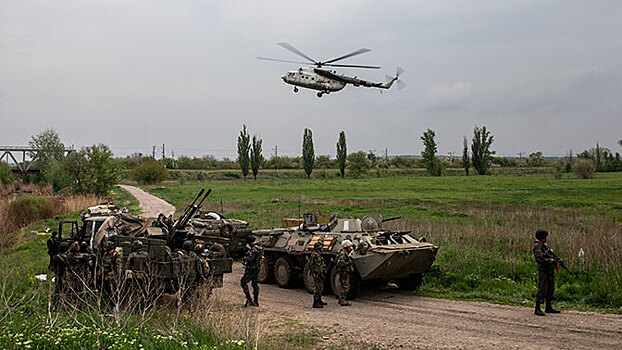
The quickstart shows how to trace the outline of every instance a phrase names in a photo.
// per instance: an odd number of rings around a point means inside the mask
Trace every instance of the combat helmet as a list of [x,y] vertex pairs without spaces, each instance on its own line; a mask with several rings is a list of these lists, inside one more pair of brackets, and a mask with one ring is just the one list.
[[137,240],[136,240],[132,242],[132,251],[138,251],[143,249],[143,243],[141,241]]
[[190,240],[185,240],[182,246],[182,250],[186,251],[187,252],[191,252],[193,250],[194,246],[193,242]]
[[548,232],[545,230],[540,229],[536,231],[535,236],[537,240],[541,240],[547,237],[548,236]]
[[324,245],[322,241],[319,241],[315,242],[314,246],[314,250],[318,250],[322,249]]

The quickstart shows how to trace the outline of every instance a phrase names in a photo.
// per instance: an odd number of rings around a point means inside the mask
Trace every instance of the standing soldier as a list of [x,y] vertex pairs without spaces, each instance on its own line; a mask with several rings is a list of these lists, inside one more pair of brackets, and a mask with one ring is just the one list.
[[190,240],[186,240],[182,245],[182,250],[177,252],[178,257],[177,264],[177,273],[179,286],[182,294],[182,299],[186,299],[194,294],[194,291],[199,284],[204,278],[203,264],[198,256],[194,251],[194,243]]
[[63,242],[59,244],[59,252],[52,259],[51,268],[55,275],[55,283],[53,295],[53,300],[55,305],[57,305],[64,300],[64,296],[66,291],[66,283],[67,285],[66,277],[67,265],[66,258],[67,252],[70,246],[68,242]]
[[533,251],[535,259],[538,264],[538,289],[536,297],[536,302],[534,314],[540,316],[545,316],[540,307],[540,305],[545,298],[546,300],[546,304],[545,313],[560,313],[561,312],[552,308],[551,303],[554,292],[554,270],[558,265],[554,254],[546,243],[548,232],[544,230],[537,230],[536,235],[536,241],[534,242]]
[[314,244],[314,250],[310,257],[309,264],[311,274],[313,278],[314,288],[314,297],[313,308],[324,308],[322,307],[328,303],[323,302],[321,298],[324,286],[324,282],[326,271],[325,261],[322,255],[321,251],[323,247],[322,241],[319,241]]
[[[244,274],[241,279],[240,283],[246,297],[245,307],[252,306],[259,306],[258,301],[259,292],[258,275],[263,257],[263,249],[257,244],[255,236],[247,236],[246,239],[247,245],[249,249],[246,254],[243,260],[243,264],[245,268]],[[253,299],[251,299],[250,293],[248,285],[250,281],[253,289]]]
[[53,257],[59,253],[59,238],[57,237],[58,233],[55,231],[53,231],[50,238],[47,241],[48,254],[50,259],[49,267],[47,268],[52,269],[52,263]]
[[66,279],[64,289],[72,297],[79,301],[83,296],[85,287],[87,287],[90,280],[90,269],[89,262],[90,256],[80,252],[80,244],[77,240],[70,244],[69,253],[64,254],[63,258],[65,262],[66,269],[65,274]]
[[341,245],[342,249],[339,253],[337,257],[336,266],[338,272],[341,289],[339,296],[339,305],[344,306],[350,306],[351,304],[346,301],[347,296],[350,290],[350,280],[351,276],[354,271],[354,267],[352,261],[350,257],[350,253],[352,250],[352,245],[351,241],[346,239],[342,241]]
[[147,275],[149,268],[149,255],[145,250],[142,242],[138,240],[132,241],[132,252],[129,254],[124,267],[126,282],[129,283],[129,295],[131,302],[143,302],[147,296]]

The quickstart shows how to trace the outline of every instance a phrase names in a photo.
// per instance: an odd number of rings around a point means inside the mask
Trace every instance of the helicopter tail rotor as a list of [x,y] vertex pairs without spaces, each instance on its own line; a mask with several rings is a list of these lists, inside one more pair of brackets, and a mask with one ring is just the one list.
[[397,67],[395,76],[393,77],[386,75],[386,80],[387,82],[382,87],[387,89],[391,87],[393,83],[397,83],[396,84],[399,90],[403,89],[406,85],[403,81],[399,80],[399,76],[405,71],[400,67]]

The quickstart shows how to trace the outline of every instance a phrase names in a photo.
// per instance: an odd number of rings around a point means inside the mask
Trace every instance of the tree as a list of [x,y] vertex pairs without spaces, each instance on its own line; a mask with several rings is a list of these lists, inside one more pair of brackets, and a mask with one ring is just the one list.
[[100,195],[106,195],[112,187],[117,183],[120,178],[120,167],[114,160],[112,157],[112,153],[108,146],[103,144],[88,146],[85,150],[85,155],[87,159],[89,168],[91,169],[92,173],[90,180],[90,192]]
[[249,156],[250,148],[250,137],[247,132],[247,128],[244,124],[242,129],[238,138],[237,150],[238,154],[238,162],[240,166],[244,179],[246,179],[249,172],[250,154]]
[[112,153],[107,145],[102,144],[83,148],[78,152],[73,153],[63,160],[61,167],[56,171],[55,182],[55,187],[65,187],[70,186],[74,193],[91,193],[99,195],[106,195],[109,191],[120,179],[121,169],[119,165],[112,157]]
[[424,145],[424,149],[421,153],[423,160],[423,164],[429,174],[435,176],[441,176],[444,170],[444,166],[440,160],[436,156],[437,149],[437,145],[434,139],[435,137],[435,133],[432,129],[427,129],[420,138]]
[[51,183],[52,180],[50,172],[54,164],[62,161],[64,157],[64,150],[65,148],[58,133],[53,129],[49,128],[34,136],[32,136],[29,142],[29,146],[34,149],[37,149],[38,151],[35,161],[36,166],[41,170],[44,182]]
[[302,152],[303,160],[303,166],[306,174],[309,179],[314,167],[315,158],[313,140],[312,136],[312,132],[309,128],[305,128],[303,136]]
[[161,163],[150,157],[142,161],[140,165],[131,170],[132,175],[135,180],[140,183],[147,184],[153,184],[158,183],[164,180],[168,177],[168,171],[163,167]]
[[350,154],[347,158],[348,162],[348,168],[349,172],[358,177],[367,173],[370,169],[371,165],[366,153],[363,151],[359,151]]
[[537,151],[530,154],[529,155],[529,161],[533,166],[538,167],[542,165],[543,158],[543,154],[541,151]]
[[13,182],[14,180],[11,170],[9,166],[9,165],[2,161],[0,161],[0,181],[3,185],[7,185]]
[[264,159],[262,153],[262,139],[256,136],[253,136],[252,141],[252,147],[250,153],[250,163],[254,179],[256,180],[257,174],[258,174],[259,168]]
[[622,139],[621,139],[619,140],[618,141],[618,145],[622,147]]
[[494,138],[486,129],[485,125],[481,128],[475,127],[471,146],[472,160],[472,164],[480,176],[481,175],[487,174],[492,159],[492,155],[496,152],[489,150]]
[[468,151],[468,142],[466,136],[464,136],[463,139],[463,147],[462,162],[465,172],[466,176],[470,175],[469,174],[469,170],[471,165],[471,162]]
[[347,149],[345,132],[342,130],[339,134],[339,139],[337,145],[337,152],[336,157],[340,172],[342,179],[345,175],[345,171],[347,158]]

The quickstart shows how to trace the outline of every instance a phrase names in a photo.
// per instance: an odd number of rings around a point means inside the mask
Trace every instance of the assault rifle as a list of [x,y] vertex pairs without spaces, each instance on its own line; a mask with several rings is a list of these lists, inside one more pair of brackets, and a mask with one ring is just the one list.
[[[574,275],[566,266],[563,260],[556,255],[555,255],[553,251],[549,249],[549,253],[552,255],[555,262],[558,266],[563,268],[565,270],[571,275]],[[558,267],[558,271],[559,273],[559,269]]]

